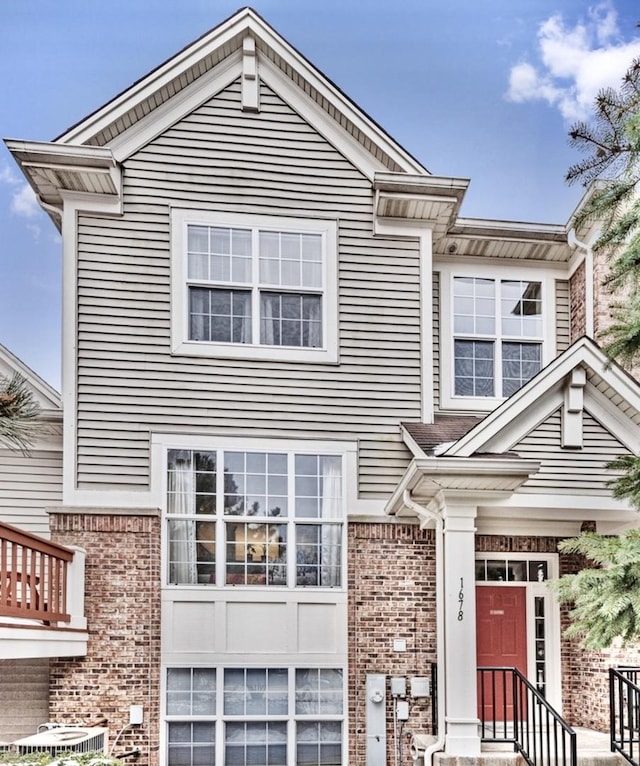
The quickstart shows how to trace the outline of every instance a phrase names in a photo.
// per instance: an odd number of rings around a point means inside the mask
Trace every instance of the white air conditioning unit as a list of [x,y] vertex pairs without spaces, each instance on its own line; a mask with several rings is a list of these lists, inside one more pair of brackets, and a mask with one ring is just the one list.
[[108,743],[108,729],[100,727],[88,727],[61,725],[22,739],[16,740],[12,743],[13,747],[17,748],[19,755],[35,752],[48,752],[54,756],[67,751],[82,753],[98,751],[107,753]]

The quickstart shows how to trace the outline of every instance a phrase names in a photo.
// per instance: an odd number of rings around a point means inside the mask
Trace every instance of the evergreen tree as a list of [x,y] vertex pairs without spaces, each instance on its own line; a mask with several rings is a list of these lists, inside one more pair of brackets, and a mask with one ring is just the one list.
[[28,454],[30,446],[38,432],[42,431],[42,427],[37,423],[36,418],[40,410],[36,401],[24,378],[17,373],[10,378],[0,377],[0,438],[12,448],[20,451],[24,454]]
[[609,88],[600,92],[595,103],[594,118],[590,123],[580,122],[574,125],[569,132],[571,144],[588,156],[568,170],[566,178],[569,183],[580,181],[586,186],[593,184],[592,192],[577,218],[576,225],[595,219],[601,226],[600,234],[593,246],[595,252],[601,252],[609,256],[609,274],[605,286],[612,292],[625,294],[624,305],[613,306],[613,324],[607,333],[607,354],[626,365],[632,365],[640,360],[640,75],[640,59],[635,59],[629,68],[619,90]]
[[[576,225],[595,219],[602,227],[593,249],[608,256],[609,272],[605,287],[624,296],[624,302],[612,307],[612,326],[606,332],[606,353],[629,368],[640,363],[640,59],[632,61],[619,90],[605,89],[596,97],[594,121],[575,123],[570,132],[571,143],[588,156],[568,170],[567,181],[592,185],[592,192],[577,219]],[[610,538],[591,532],[563,542],[559,547],[562,552],[580,554],[597,566],[572,575],[566,575],[554,583],[560,602],[572,604],[571,623],[566,635],[580,637],[582,645],[591,649],[607,649],[617,637],[626,643],[640,641],[640,530],[632,530]],[[614,497],[627,500],[640,511],[640,457],[626,454],[608,466],[622,473],[610,483]]]

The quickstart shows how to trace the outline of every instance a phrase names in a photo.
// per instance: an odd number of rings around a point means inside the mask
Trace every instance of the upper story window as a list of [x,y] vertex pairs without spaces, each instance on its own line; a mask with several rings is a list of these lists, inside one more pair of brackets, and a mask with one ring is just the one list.
[[454,394],[458,396],[487,397],[509,397],[540,370],[542,365],[542,286],[540,281],[523,281],[469,277],[454,277],[453,286],[454,358]]
[[258,217],[173,210],[172,335],[174,352],[187,354],[323,362],[337,361],[337,328],[336,225],[333,221]]
[[528,278],[522,278],[522,270],[504,269],[497,275],[486,267],[477,269],[474,273],[462,273],[453,266],[443,270],[442,289],[441,395],[443,408],[489,409],[514,393],[539,372],[552,356],[555,345],[553,334],[554,317],[552,279],[529,269]]
[[173,449],[168,451],[167,505],[168,583],[173,584],[219,584],[224,585],[337,587],[341,585],[344,523],[342,465],[342,455],[230,450],[199,451],[187,449]]

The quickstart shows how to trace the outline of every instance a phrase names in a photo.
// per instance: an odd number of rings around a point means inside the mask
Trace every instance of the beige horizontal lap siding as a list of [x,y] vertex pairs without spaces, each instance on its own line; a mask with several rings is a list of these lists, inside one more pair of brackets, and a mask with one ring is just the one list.
[[559,354],[568,348],[571,343],[571,315],[570,306],[569,283],[567,280],[556,280],[555,284],[556,290],[556,335],[557,353]]
[[[151,431],[192,432],[196,438],[210,434],[269,437],[358,440],[360,459],[360,492],[364,498],[388,496],[410,460],[400,438],[399,421],[420,419],[419,257],[417,242],[372,238],[372,189],[369,181],[275,94],[262,86],[260,113],[241,112],[239,84],[234,84],[156,139],[124,164],[124,216],[120,219],[81,218],[79,228],[78,289],[78,487],[83,488],[146,489],[149,479],[149,442]],[[252,214],[323,217],[338,220],[339,256],[339,365],[311,364],[174,356],[170,352],[170,205]]]
[[20,527],[26,531],[49,537],[49,520],[45,508],[61,503],[62,498],[62,452],[43,450],[34,450],[27,456],[5,449],[0,449],[0,521]]
[[622,454],[627,454],[628,450],[608,431],[586,411],[583,416],[583,449],[562,449],[561,444],[561,412],[559,410],[512,449],[521,456],[540,461],[541,465],[539,472],[524,484],[523,492],[552,492],[560,494],[588,493],[596,495],[609,496],[611,492],[605,484],[616,475],[606,468],[607,464]]

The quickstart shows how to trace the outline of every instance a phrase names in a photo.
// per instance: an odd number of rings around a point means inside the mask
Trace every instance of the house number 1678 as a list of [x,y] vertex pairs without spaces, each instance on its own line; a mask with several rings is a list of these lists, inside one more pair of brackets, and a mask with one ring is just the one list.
[[458,595],[458,613],[457,617],[458,621],[463,621],[464,617],[463,605],[464,603],[464,587],[463,578],[460,578],[460,589]]

